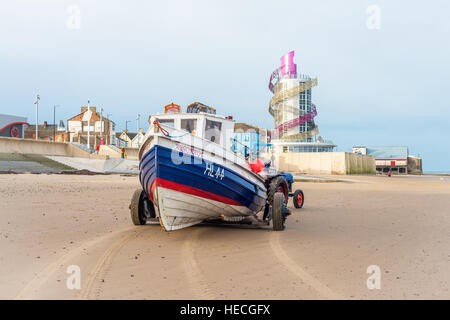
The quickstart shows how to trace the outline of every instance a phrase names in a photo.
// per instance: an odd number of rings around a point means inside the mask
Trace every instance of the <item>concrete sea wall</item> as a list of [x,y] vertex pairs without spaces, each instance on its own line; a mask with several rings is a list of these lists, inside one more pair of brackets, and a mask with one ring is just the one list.
[[0,153],[34,154],[54,156],[61,156],[76,157],[96,159],[107,159],[104,155],[91,154],[69,143],[63,142],[55,142],[40,140],[26,139],[10,138],[0,137]]
[[[108,145],[101,145],[100,147],[99,154],[102,155],[106,155],[110,157],[111,158],[121,158],[121,153],[120,148],[114,147],[112,147]],[[125,147],[127,148],[124,148],[127,155],[127,159],[129,159],[138,160],[138,156],[139,150],[138,148]]]
[[[353,174],[376,174],[375,157],[345,152],[292,152],[290,153],[280,153],[278,159],[278,169],[282,171],[310,174],[323,175],[338,174],[336,175]],[[271,154],[262,154],[262,158],[271,159]]]

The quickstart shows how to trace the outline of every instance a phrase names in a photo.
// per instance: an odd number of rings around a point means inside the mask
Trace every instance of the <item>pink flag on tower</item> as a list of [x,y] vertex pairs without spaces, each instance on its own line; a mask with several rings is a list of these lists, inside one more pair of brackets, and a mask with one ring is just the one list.
[[296,77],[297,75],[297,67],[293,60],[294,58],[295,51],[291,51],[283,56],[280,60],[281,60],[281,75],[283,76]]

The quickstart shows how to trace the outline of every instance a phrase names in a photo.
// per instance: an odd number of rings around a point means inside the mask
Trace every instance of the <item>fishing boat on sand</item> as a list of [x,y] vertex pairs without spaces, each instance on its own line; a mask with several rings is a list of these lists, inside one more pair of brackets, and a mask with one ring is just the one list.
[[[249,162],[242,154],[232,151],[233,141],[234,121],[231,117],[217,116],[215,108],[196,102],[187,107],[186,112],[182,112],[181,107],[172,103],[164,107],[164,113],[150,116],[149,121],[150,125],[139,152],[139,178],[142,188],[135,191],[130,206],[132,221],[137,225],[143,225],[149,220],[157,220],[166,231],[173,231],[205,222],[220,221],[226,223],[247,223],[269,225],[271,220],[275,230],[284,230],[285,221],[289,211],[286,206],[288,196],[294,196],[294,205],[301,208],[304,199],[303,192],[299,190],[292,194],[292,174],[273,172],[259,159]],[[264,212],[262,216],[258,216],[258,212]]]

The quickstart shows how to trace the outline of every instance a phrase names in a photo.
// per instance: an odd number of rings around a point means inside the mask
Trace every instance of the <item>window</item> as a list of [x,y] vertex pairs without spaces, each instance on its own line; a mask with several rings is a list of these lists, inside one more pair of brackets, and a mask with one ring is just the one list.
[[196,119],[182,119],[181,122],[181,129],[190,133],[195,134],[196,131],[197,121]]
[[157,119],[157,120],[160,124],[169,126],[174,128],[174,120],[172,119]]
[[300,126],[300,131],[301,133],[306,131],[306,123],[302,123]]
[[218,144],[220,144],[221,124],[223,123],[209,120],[206,120],[205,137],[206,140],[209,140]]

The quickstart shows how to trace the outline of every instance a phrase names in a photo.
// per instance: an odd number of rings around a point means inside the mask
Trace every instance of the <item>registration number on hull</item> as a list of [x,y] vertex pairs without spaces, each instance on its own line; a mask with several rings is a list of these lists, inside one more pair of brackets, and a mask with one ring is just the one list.
[[222,180],[224,177],[224,168],[217,167],[217,169],[212,162],[206,162],[206,169],[204,170],[204,174],[209,176],[213,178]]

